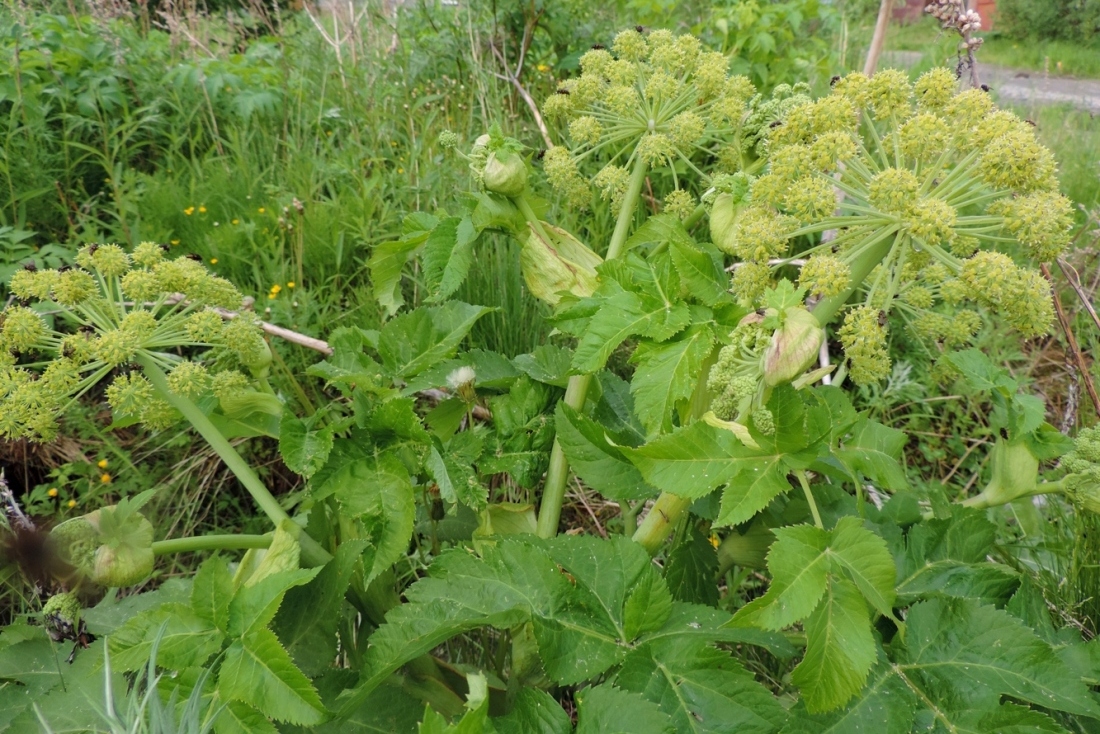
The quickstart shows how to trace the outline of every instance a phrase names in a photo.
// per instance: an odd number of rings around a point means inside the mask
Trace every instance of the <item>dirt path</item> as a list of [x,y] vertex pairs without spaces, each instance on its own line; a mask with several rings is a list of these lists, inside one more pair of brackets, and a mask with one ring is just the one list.
[[[988,84],[1000,100],[1019,105],[1069,104],[1092,113],[1100,113],[1100,80],[1084,79],[1047,75],[1041,72],[1020,70],[989,64],[979,63],[979,76],[982,83]],[[909,68],[919,63],[924,56],[918,51],[889,51],[883,53],[882,66]]]

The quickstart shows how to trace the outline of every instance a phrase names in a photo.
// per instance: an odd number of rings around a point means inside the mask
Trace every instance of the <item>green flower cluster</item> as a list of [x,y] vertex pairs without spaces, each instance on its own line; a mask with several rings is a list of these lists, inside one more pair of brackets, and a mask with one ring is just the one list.
[[[745,305],[759,304],[769,279],[767,260],[795,256],[807,258],[799,283],[817,297],[836,298],[857,287],[865,304],[852,310],[840,331],[855,382],[865,383],[887,377],[891,366],[885,349],[885,315],[900,310],[917,334],[952,347],[967,342],[982,323],[976,312],[963,310],[958,318],[938,310],[941,303],[954,308],[966,301],[994,311],[1027,337],[1047,332],[1053,317],[1049,287],[1037,270],[1018,265],[996,249],[1015,243],[1040,263],[1058,257],[1069,244],[1073,213],[1069,201],[1058,192],[1053,157],[1036,139],[1032,126],[1009,112],[996,109],[983,90],[958,91],[953,72],[935,68],[912,85],[905,74],[889,69],[869,78],[856,72],[837,81],[829,95],[816,100],[802,99],[771,123],[766,142],[769,164],[733,213],[712,209],[712,239],[720,249],[744,261],[733,277],[733,291]],[[799,253],[792,252],[793,241],[829,230],[836,236]]]
[[[572,147],[558,146],[544,154],[544,167],[548,181],[572,206],[585,207],[591,202],[592,185],[614,206],[618,205],[634,162],[639,159],[650,168],[669,166],[678,190],[677,168],[685,167],[700,172],[693,160],[728,146],[746,122],[755,90],[746,77],[728,75],[728,59],[723,53],[706,51],[696,37],[657,30],[645,34],[633,29],[619,33],[609,51],[599,46],[580,57],[581,76],[567,80],[542,104],[545,115],[565,125]],[[581,163],[598,160],[603,169],[592,178],[581,173]],[[680,215],[686,200],[674,199],[670,210]],[[720,153],[720,158],[740,161],[740,148],[733,153]]]
[[[107,401],[118,416],[136,419],[154,428],[168,427],[180,416],[131,363],[148,358],[169,373],[172,392],[194,399],[211,387],[213,381],[202,365],[176,356],[179,348],[214,347],[210,355],[222,371],[236,364],[247,368],[257,377],[262,377],[272,356],[257,321],[244,315],[225,323],[215,308],[241,308],[242,296],[229,281],[213,275],[200,263],[188,258],[167,259],[161,245],[145,242],[129,253],[114,244],[89,245],[75,257],[77,267],[61,270],[20,269],[12,278],[9,290],[26,305],[13,306],[0,313],[0,438],[48,441],[56,435],[58,418],[68,407],[107,377],[111,380],[106,390]],[[58,313],[55,326],[48,324],[30,303],[37,302]]]

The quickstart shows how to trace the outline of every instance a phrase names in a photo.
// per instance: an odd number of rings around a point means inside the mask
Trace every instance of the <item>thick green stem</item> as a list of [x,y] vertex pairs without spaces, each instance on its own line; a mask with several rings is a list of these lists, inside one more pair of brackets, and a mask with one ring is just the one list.
[[799,470],[796,474],[810,509],[815,525],[820,529],[825,529],[815,500],[812,493],[805,471]]
[[[568,462],[559,443],[556,438],[552,450],[537,521],[537,534],[541,537],[548,538],[556,536],[568,477]],[[635,209],[647,172],[647,165],[638,157],[635,162],[628,186],[605,257],[608,260],[618,257],[621,253],[632,223]],[[583,408],[592,375],[574,375],[569,381],[565,397],[566,404],[578,411]],[[522,198],[517,201],[525,217],[529,217],[530,206]]]
[[[248,464],[203,412],[190,400],[171,391],[165,374],[149,355],[140,353],[135,357],[159,396],[168,402],[184,416],[218,455],[251,495],[261,509],[276,526],[289,519],[288,515]],[[321,565],[330,560],[332,556],[304,532],[299,535],[303,560],[310,565]]]
[[553,245],[553,241],[544,227],[542,223],[528,201],[525,194],[521,195],[512,199],[521,213],[531,226],[548,245]]
[[[545,539],[556,536],[568,477],[568,463],[559,442],[555,440],[552,449],[537,522],[537,534]],[[566,405],[578,411],[582,410],[592,375],[577,375],[570,378],[564,399]]]
[[163,555],[190,552],[218,550],[257,549],[268,548],[272,541],[272,535],[238,535],[220,534],[179,538],[157,541],[152,544],[152,550],[155,555]]
[[848,300],[852,294],[874,269],[890,252],[894,243],[894,236],[887,236],[874,246],[870,248],[850,264],[850,287],[838,295],[821,299],[813,309],[813,313],[820,325],[824,328],[835,316]]
[[652,555],[656,554],[681,516],[686,512],[693,501],[666,492],[661,494],[634,535],[633,540],[639,543]]

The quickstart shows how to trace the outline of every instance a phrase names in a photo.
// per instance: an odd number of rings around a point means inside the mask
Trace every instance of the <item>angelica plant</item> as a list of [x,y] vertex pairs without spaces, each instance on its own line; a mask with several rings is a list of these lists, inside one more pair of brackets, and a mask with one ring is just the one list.
[[[160,245],[146,241],[129,253],[116,244],[91,244],[78,251],[75,267],[59,270],[22,269],[13,276],[9,290],[22,302],[0,313],[0,437],[49,441],[57,435],[59,418],[100,383],[117,420],[143,423],[153,429],[163,429],[185,420],[197,429],[237,476],[276,525],[288,515],[197,403],[210,401],[247,414],[250,403],[276,401],[266,380],[272,356],[257,319],[245,311],[226,321],[218,309],[240,309],[243,299],[236,287],[189,257],[168,258]],[[109,569],[92,573],[93,578],[112,579]],[[152,536],[141,542],[152,559]],[[151,572],[151,562],[140,566]]]

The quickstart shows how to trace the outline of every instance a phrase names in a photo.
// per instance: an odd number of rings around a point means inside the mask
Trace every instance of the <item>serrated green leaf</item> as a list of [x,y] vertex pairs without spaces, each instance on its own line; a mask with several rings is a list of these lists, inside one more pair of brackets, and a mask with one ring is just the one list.
[[669,553],[665,568],[665,579],[673,598],[679,601],[717,606],[719,598],[717,585],[715,581],[718,570],[718,556],[715,548],[708,539],[692,524],[682,541],[674,546]]
[[830,576],[822,603],[806,619],[807,648],[804,658],[792,673],[791,679],[799,688],[809,712],[826,711],[840,707],[863,688],[876,657],[876,649],[866,602],[856,585],[846,579]]
[[817,606],[825,593],[828,581],[829,561],[826,551],[830,538],[828,532],[810,525],[800,525],[774,529],[776,539],[768,554],[767,562],[773,578],[766,594],[744,606],[733,618],[732,625],[754,625],[764,629],[779,630],[807,617]]
[[356,567],[360,562],[368,569],[373,567],[374,547],[366,540],[346,540],[337,547],[334,556],[307,585],[289,588],[275,618],[274,628],[296,664],[306,675],[315,676],[333,663],[337,654],[336,635],[341,617],[344,596]]
[[422,245],[438,222],[435,217],[422,213],[415,213],[405,218],[403,235],[399,240],[382,243],[373,247],[368,265],[374,297],[387,313],[391,316],[399,310],[405,303],[401,290],[401,277],[404,266],[412,256],[413,252]]
[[954,732],[961,734],[988,734],[992,732],[999,734],[1070,734],[1067,730],[1048,716],[1040,712],[1011,703],[1005,703],[992,711],[982,710],[957,713],[953,712],[946,717]]
[[242,637],[255,630],[266,627],[274,617],[287,591],[293,587],[306,585],[320,572],[320,568],[313,568],[279,572],[271,574],[254,584],[242,586],[235,594],[229,606],[228,625],[228,634],[234,637]]
[[551,557],[570,574],[571,591],[552,615],[536,615],[535,632],[539,645],[539,653],[548,675],[560,683],[574,683],[589,679],[621,661],[627,651],[623,643],[630,643],[640,634],[660,628],[672,612],[671,596],[644,549],[639,545],[621,536],[607,542],[590,536],[554,538],[548,545]]
[[888,664],[882,663],[871,673],[867,685],[858,697],[844,710],[812,714],[808,712],[804,701],[799,701],[791,710],[787,723],[782,730],[783,734],[911,734],[918,701],[916,695],[894,672]]
[[448,377],[457,370],[463,367],[471,367],[476,375],[475,385],[478,389],[487,388],[495,390],[507,388],[514,380],[522,374],[515,364],[499,353],[477,349],[462,352],[457,358],[447,360],[423,372],[407,382],[406,386],[402,389],[402,394],[409,396],[430,388],[450,387]]
[[865,599],[883,616],[892,617],[895,598],[896,567],[886,543],[881,537],[864,527],[859,519],[854,517],[840,518],[832,533],[828,551],[833,569],[842,571],[854,582]]
[[670,241],[670,251],[672,260],[680,277],[685,294],[695,298],[705,305],[710,306],[729,299],[729,279],[722,266],[722,255],[709,243],[697,243],[688,239],[678,238]]
[[[146,664],[154,644],[157,643],[157,664],[165,668],[178,670],[202,664],[220,650],[225,636],[217,629],[201,618],[188,606],[176,603],[167,603],[134,617],[112,634],[110,638],[110,655],[113,668],[121,672],[137,670]],[[160,627],[166,624],[162,632]]]
[[659,706],[671,719],[677,732],[725,734],[769,734],[776,731],[785,718],[785,712],[776,699],[747,672],[744,667],[727,653],[711,647],[705,640],[686,638],[669,638],[648,643],[631,654],[615,677],[613,682],[620,688],[638,693]]
[[946,356],[954,367],[959,370],[974,389],[980,391],[1002,390],[1009,393],[1015,393],[1017,383],[1009,378],[1006,371],[996,366],[989,357],[977,349],[968,349],[951,353]]
[[409,603],[397,606],[387,614],[386,622],[373,633],[365,658],[363,680],[358,688],[344,695],[340,701],[342,716],[357,710],[368,695],[402,665],[462,632],[487,625],[509,628],[527,620],[536,609],[548,615],[556,600],[565,593],[566,578],[546,553],[515,540],[504,540],[494,546],[483,546],[481,559],[463,550],[446,551],[431,566],[432,575],[415,583],[405,591]]
[[215,723],[215,734],[277,734],[278,730],[265,716],[252,706],[239,701],[229,701],[223,707],[221,713]]
[[631,384],[631,392],[634,398],[636,414],[651,435],[670,432],[673,428],[672,419],[677,404],[691,396],[705,364],[713,349],[715,342],[714,329],[709,323],[692,325],[679,339],[657,344],[642,342],[631,357],[631,362],[637,365]]
[[388,441],[394,440],[425,444],[430,441],[430,437],[415,409],[415,401],[411,398],[392,398],[372,403],[365,407],[359,399],[365,395],[361,392],[356,392],[356,419],[358,424],[377,445],[383,445]]
[[745,467],[742,459],[751,455],[732,433],[715,428],[704,422],[699,421],[668,435],[660,437],[636,449],[623,447],[623,452],[639,469],[646,480],[658,489],[687,498],[698,498],[731,481]]
[[927,520],[912,528],[908,534],[905,553],[899,564],[898,596],[904,604],[924,597],[939,595],[980,599],[987,603],[1002,603],[1015,590],[1019,575],[1007,566],[986,560],[996,539],[997,528],[981,511],[956,508],[952,518]]
[[970,599],[934,599],[913,605],[907,617],[908,630],[904,646],[898,640],[895,665],[931,699],[948,698],[958,708],[989,708],[1005,695],[1050,709],[1092,717],[1100,716],[1100,708],[1085,685],[1052,650],[1050,646],[1008,613]]
[[744,459],[736,477],[729,483],[723,492],[719,513],[714,523],[718,527],[734,525],[746,522],[762,510],[776,497],[791,489],[786,477],[789,472],[788,460],[783,454],[765,457]]
[[880,486],[895,491],[903,489],[908,485],[904,471],[898,460],[907,440],[906,433],[870,420],[864,417],[854,426],[851,438],[845,442],[843,447],[834,451],[834,455],[847,465],[852,470],[859,472]]
[[656,494],[657,490],[646,483],[637,467],[625,457],[620,449],[609,442],[602,426],[589,418],[577,412],[560,400],[555,413],[557,439],[569,462],[570,467],[586,484],[610,499],[618,501],[647,498]]
[[473,466],[481,454],[483,445],[482,436],[470,432],[456,433],[445,447],[438,438],[433,437],[432,446],[424,464],[428,474],[436,481],[443,499],[452,503],[459,502],[479,512],[485,505],[488,498],[488,490],[481,483]]
[[320,723],[324,717],[324,709],[317,693],[308,679],[295,665],[272,631],[262,628],[254,630],[228,648],[220,670],[218,685],[219,696],[228,701],[241,701],[255,708],[265,715],[278,721],[307,726]]
[[628,252],[637,247],[647,244],[670,244],[680,241],[690,241],[690,236],[677,216],[665,212],[654,216],[648,217],[642,225],[635,230],[624,245],[624,251]]
[[480,233],[474,226],[470,217],[449,217],[440,221],[427,237],[424,243],[422,258],[425,283],[428,289],[427,300],[431,302],[438,302],[452,295],[466,278],[473,261],[473,246]]
[[324,723],[314,729],[317,734],[413,734],[417,729],[424,712],[424,705],[421,700],[414,698],[395,683],[387,683],[380,686],[367,697],[359,708],[346,717]]
[[315,431],[304,421],[299,419],[288,411],[284,411],[280,422],[279,445],[280,454],[289,469],[307,478],[313,476],[325,463],[333,446],[333,430],[331,425],[326,425]]
[[533,379],[542,383],[564,388],[568,384],[570,366],[572,359],[572,353],[568,350],[552,344],[544,344],[537,347],[529,354],[520,355],[514,358],[513,362],[518,369]]
[[229,607],[234,594],[232,578],[225,559],[220,556],[214,556],[203,562],[193,580],[190,600],[192,609],[197,617],[212,627],[227,633],[229,622]]
[[367,529],[374,547],[373,564],[364,570],[364,583],[368,583],[404,556],[413,531],[415,516],[415,501],[412,484],[404,465],[392,455],[383,454],[375,458],[356,459],[347,463],[317,490],[319,497],[334,495],[342,510],[348,517],[359,518]]
[[378,340],[378,351],[384,367],[389,374],[402,378],[410,378],[453,356],[459,344],[466,336],[477,320],[493,310],[483,306],[475,306],[455,301],[450,301],[439,306],[420,308],[392,319],[383,326]]
[[521,688],[517,693],[512,709],[507,715],[494,718],[492,722],[498,734],[572,734],[573,728],[569,716],[552,696],[543,690],[532,688]]
[[592,411],[592,418],[604,427],[608,434],[613,437],[616,443],[622,446],[637,447],[646,442],[646,436],[644,428],[638,420],[634,408],[634,400],[630,390],[630,384],[610,371],[605,370],[596,375],[595,380],[600,392]]
[[605,683],[576,693],[578,722],[575,734],[670,734],[675,730],[669,717],[655,704],[634,693],[621,690]]
[[645,336],[658,341],[668,339],[688,326],[691,320],[689,308],[683,304],[671,305],[653,296],[643,296],[627,291],[621,291],[606,298],[598,311],[591,319],[574,352],[572,363],[572,371],[588,375],[603,368],[612,352],[624,341],[633,336]]

